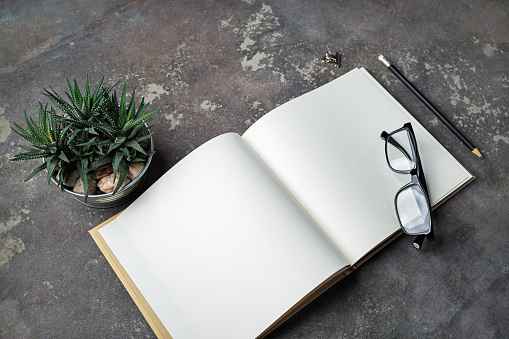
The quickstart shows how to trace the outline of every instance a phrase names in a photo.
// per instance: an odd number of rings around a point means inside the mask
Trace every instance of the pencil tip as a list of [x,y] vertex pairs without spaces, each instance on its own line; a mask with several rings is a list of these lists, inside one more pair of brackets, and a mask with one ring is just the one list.
[[474,148],[476,149],[472,150],[472,154],[473,153],[479,157],[482,157],[482,155],[478,149],[479,148]]

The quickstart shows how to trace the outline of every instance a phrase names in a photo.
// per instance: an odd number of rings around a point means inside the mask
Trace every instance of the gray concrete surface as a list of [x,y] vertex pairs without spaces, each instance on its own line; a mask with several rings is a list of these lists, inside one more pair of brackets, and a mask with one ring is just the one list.
[[[96,225],[127,206],[103,210],[85,208],[53,186],[48,186],[42,173],[26,183],[22,182],[37,162],[14,163],[9,161],[21,140],[8,126],[22,122],[23,110],[34,116],[43,86],[64,92],[66,76],[83,79],[87,71],[93,84],[104,75],[106,82],[125,81],[163,111],[153,119],[157,153],[151,166],[146,188],[188,153],[209,139],[227,131],[243,132],[264,113],[361,65],[367,68],[453,155],[475,174],[478,179],[433,213],[437,240],[419,252],[411,249],[409,237],[399,238],[353,274],[344,279],[271,334],[268,338],[501,338],[509,336],[508,301],[509,147],[509,1],[481,0],[423,1],[262,1],[256,0],[234,1],[104,1],[0,0],[0,338],[154,338],[152,331],[87,232]],[[482,160],[472,154],[376,60],[382,53],[399,67],[485,155]],[[340,69],[319,62],[328,49],[343,55]]]

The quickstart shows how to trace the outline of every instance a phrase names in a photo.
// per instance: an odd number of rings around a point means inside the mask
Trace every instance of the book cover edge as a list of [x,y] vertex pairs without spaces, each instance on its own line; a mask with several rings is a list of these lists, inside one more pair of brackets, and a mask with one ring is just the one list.
[[90,230],[89,233],[97,245],[111,267],[121,282],[152,329],[157,338],[162,339],[173,339],[168,331],[151,307],[123,267],[104,240],[99,232],[100,229],[108,224],[115,219],[121,212],[108,219],[102,223]]

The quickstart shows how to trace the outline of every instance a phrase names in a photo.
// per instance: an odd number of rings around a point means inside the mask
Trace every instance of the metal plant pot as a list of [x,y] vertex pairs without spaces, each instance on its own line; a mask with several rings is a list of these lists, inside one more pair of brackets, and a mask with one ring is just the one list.
[[[109,193],[97,195],[88,195],[86,203],[85,200],[85,195],[83,194],[76,193],[64,187],[63,190],[68,193],[79,202],[87,206],[95,208],[109,208],[117,206],[126,202],[134,198],[146,179],[146,172],[152,159],[152,155],[149,155],[145,162],[145,166],[139,176],[138,176],[126,186],[116,192],[115,194]],[[154,145],[153,138],[150,136],[150,142],[149,151],[154,152]],[[52,177],[51,180],[58,186],[56,179]]]

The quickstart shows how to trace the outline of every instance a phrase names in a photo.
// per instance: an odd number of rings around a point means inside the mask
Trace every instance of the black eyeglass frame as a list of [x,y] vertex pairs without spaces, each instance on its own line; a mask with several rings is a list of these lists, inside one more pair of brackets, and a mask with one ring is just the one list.
[[[381,132],[381,137],[385,142],[385,152],[387,164],[391,170],[399,174],[411,174],[411,181],[398,190],[394,198],[395,210],[399,224],[404,233],[417,236],[413,243],[413,244],[416,249],[420,249],[425,237],[430,241],[434,241],[433,229],[431,219],[431,206],[427,186],[417,145],[416,138],[411,124],[409,121],[401,128],[389,133],[385,131]],[[406,189],[414,185],[419,187],[424,194],[429,213],[429,222],[430,226],[428,232],[411,233],[407,232],[401,222],[397,206],[397,200],[400,193]],[[389,143],[396,148],[410,161],[414,164],[413,168],[409,170],[400,170],[392,168],[389,158],[388,151]],[[407,152],[395,139],[390,136],[403,131],[406,131],[409,138],[412,158]]]

